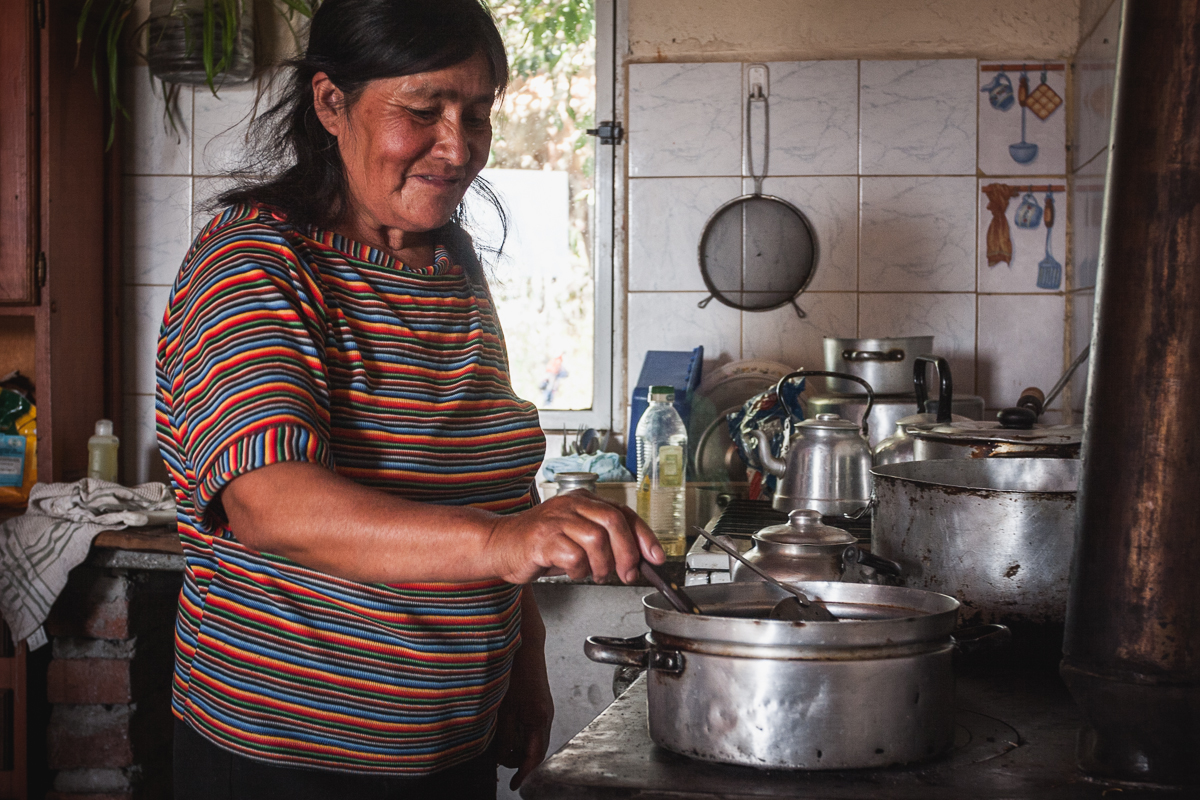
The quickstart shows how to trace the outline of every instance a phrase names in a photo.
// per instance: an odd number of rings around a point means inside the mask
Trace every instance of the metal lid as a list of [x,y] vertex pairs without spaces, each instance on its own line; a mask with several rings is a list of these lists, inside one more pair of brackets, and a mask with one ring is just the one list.
[[591,472],[563,472],[555,474],[555,483],[564,491],[569,488],[594,487],[598,479],[598,474]]
[[833,413],[822,413],[801,422],[796,426],[810,430],[846,430],[859,432],[860,428],[857,423],[842,418],[838,415]]
[[1082,425],[1036,425],[1030,430],[1007,429],[1000,427],[999,422],[967,420],[937,425],[918,425],[910,428],[911,435],[919,438],[963,444],[978,443],[1002,443],[1058,445],[1074,445],[1082,442]]
[[837,545],[842,546],[856,543],[856,538],[843,529],[823,524],[821,512],[813,509],[796,509],[789,512],[788,523],[766,527],[754,534],[754,538],[778,544],[805,545]]

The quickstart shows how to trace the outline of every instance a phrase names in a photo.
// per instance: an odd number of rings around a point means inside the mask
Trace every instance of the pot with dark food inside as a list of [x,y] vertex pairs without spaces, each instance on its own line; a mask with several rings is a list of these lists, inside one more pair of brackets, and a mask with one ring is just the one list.
[[[647,667],[650,738],[662,747],[697,759],[758,767],[814,770],[878,767],[909,763],[941,755],[952,746],[954,727],[952,662],[958,602],[947,595],[898,587],[828,582],[804,582],[794,584],[830,609],[838,621],[798,623],[764,618],[785,593],[767,583],[733,583],[694,587],[690,592],[702,615],[679,614],[657,593],[642,599],[650,634],[632,639],[589,638],[584,650],[594,662]],[[971,634],[972,648],[1003,642],[1009,632],[997,625],[991,630]]]

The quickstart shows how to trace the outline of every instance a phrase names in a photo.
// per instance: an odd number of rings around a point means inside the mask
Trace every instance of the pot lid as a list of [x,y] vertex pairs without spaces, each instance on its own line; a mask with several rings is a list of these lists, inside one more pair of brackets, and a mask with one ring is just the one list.
[[858,433],[860,428],[858,423],[844,419],[833,413],[821,413],[812,418],[798,423],[797,427],[809,430],[844,430]]
[[966,420],[937,425],[916,425],[908,429],[912,436],[929,440],[944,441],[958,444],[987,443],[1041,444],[1046,445],[1076,445],[1082,442],[1082,425],[1036,425],[1030,430],[1004,429],[995,421],[984,421]]
[[842,546],[856,543],[856,538],[843,529],[824,524],[820,512],[813,509],[796,509],[789,512],[787,523],[764,528],[754,534],[754,538],[778,544],[803,545],[835,545]]
[[[914,414],[901,418],[896,421],[896,427],[897,431],[903,431],[907,426],[918,425],[927,427],[937,424],[937,412],[927,412]],[[951,424],[970,421],[970,418],[959,414],[951,414]]]

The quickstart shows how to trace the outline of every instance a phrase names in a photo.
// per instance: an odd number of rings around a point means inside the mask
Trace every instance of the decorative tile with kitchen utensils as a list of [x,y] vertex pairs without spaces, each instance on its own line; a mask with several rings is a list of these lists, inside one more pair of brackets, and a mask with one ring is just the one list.
[[628,121],[629,173],[631,177],[741,175],[743,118],[742,65],[738,63],[678,63],[674,64],[634,64],[629,66],[629,117]]
[[190,176],[128,176],[123,179],[124,190],[122,224],[124,280],[125,284],[147,284],[168,285],[173,282],[192,239],[191,225],[192,191]]
[[729,177],[654,178],[629,180],[629,291],[705,291],[698,262],[698,246],[706,221],[723,204],[741,194],[741,178]]
[[1062,177],[1031,176],[1026,183],[1011,179],[979,179],[978,266],[978,291],[992,293],[1032,293],[1040,290],[1057,291],[1065,288],[1066,235],[1065,231],[1066,183]]
[[[630,292],[628,296],[627,326],[628,336],[626,375],[636,379],[648,350],[690,350],[703,345],[707,371],[713,362],[721,363],[741,358],[741,321],[743,312],[715,301],[700,309],[697,304],[707,296],[707,292]],[[786,310],[796,316],[789,306]]]
[[1063,349],[1065,296],[1048,295],[978,295],[978,366],[977,393],[984,396],[987,409],[998,409],[1014,405],[1023,389],[1034,385],[1047,392],[1063,373]]
[[859,290],[864,291],[917,292],[926,291],[974,291],[977,286],[974,266],[976,246],[976,205],[974,198],[976,179],[971,177],[862,177],[860,183]]
[[979,170],[987,176],[1060,175],[1066,173],[1066,63],[1012,59],[1003,61],[980,61],[978,74],[979,114]]
[[860,67],[860,174],[867,175],[974,175],[976,167],[976,61],[964,59],[862,61]]
[[823,340],[825,336],[854,337],[857,331],[857,294],[853,292],[806,292],[798,299],[807,316],[801,320],[789,305],[759,313],[743,312],[742,327],[742,358],[763,359],[779,362],[796,368],[823,369]]
[[[803,213],[814,230],[817,257],[815,269],[810,282],[797,301],[804,309],[804,299],[810,291],[853,291],[857,288],[858,242],[858,180],[853,176],[817,176],[813,177],[767,177],[763,182],[763,192],[791,203]],[[743,193],[753,192],[753,180],[743,178]]]
[[[774,176],[805,175],[851,175],[857,173],[858,153],[858,61],[853,61],[766,62],[770,103],[769,123],[770,141],[770,174]],[[745,81],[749,79],[750,63],[743,67]],[[743,164],[743,175],[750,175],[749,165]]]
[[1118,39],[1122,3],[1114,2],[1094,29],[1082,42],[1073,65],[1075,72],[1074,102],[1075,110],[1074,141],[1072,160],[1074,168],[1078,169],[1095,158],[1108,144],[1113,105]]
[[976,295],[972,293],[882,293],[862,292],[859,297],[859,338],[877,338],[933,335],[935,353],[950,360],[956,393],[975,394]]

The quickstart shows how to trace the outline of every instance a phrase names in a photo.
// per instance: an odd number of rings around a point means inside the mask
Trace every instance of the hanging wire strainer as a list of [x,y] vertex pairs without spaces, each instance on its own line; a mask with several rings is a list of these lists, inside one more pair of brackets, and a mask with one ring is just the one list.
[[[702,309],[714,298],[728,306],[747,311],[765,311],[791,303],[801,319],[806,316],[795,300],[811,280],[817,261],[816,241],[811,226],[802,212],[788,201],[762,193],[762,182],[767,173],[769,145],[769,103],[761,84],[754,84],[746,98],[746,137],[747,159],[755,191],[728,201],[715,211],[706,224],[699,245],[699,260],[702,277],[711,295],[698,303]],[[763,162],[761,175],[755,173],[752,142],[752,111],[755,103],[761,103],[763,111]]]

